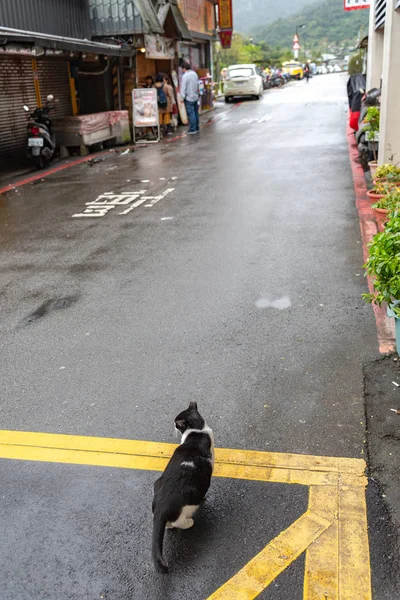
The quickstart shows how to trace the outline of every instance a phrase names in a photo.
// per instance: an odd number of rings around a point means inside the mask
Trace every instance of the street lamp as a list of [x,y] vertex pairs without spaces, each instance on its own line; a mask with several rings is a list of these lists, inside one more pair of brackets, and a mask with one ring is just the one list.
[[296,35],[298,35],[298,31],[299,29],[303,29],[307,27],[306,26],[305,24],[300,24],[302,25],[297,25],[296,28]]

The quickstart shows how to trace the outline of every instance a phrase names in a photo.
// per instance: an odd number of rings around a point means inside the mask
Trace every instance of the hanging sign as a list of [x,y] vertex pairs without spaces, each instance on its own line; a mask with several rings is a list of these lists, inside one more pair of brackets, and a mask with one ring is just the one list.
[[219,33],[220,40],[222,48],[227,49],[231,47],[232,38],[233,30],[231,29],[223,29],[225,30],[220,29],[218,33]]
[[293,42],[292,50],[294,51],[296,50],[300,50],[301,47],[300,46],[299,42]]
[[232,4],[232,0],[218,0],[219,29],[224,30],[231,30],[233,27]]
[[364,9],[370,8],[370,4],[371,4],[370,0],[344,0],[344,10],[349,11],[351,10]]

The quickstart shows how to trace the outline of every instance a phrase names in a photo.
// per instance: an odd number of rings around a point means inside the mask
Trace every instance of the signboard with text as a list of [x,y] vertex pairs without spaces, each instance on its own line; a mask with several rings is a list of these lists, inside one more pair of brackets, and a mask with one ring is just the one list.
[[219,27],[222,30],[228,30],[233,28],[232,5],[232,0],[218,0]]
[[145,48],[146,52],[146,58],[155,59],[173,59],[175,54],[175,45],[173,40],[162,36],[157,34],[144,35]]
[[157,135],[155,140],[147,140],[147,142],[152,141],[158,142],[160,139],[160,132],[158,107],[157,90],[154,88],[136,88],[132,90],[132,101],[134,142],[139,143],[136,139],[136,128],[156,128]]
[[344,10],[349,11],[351,10],[364,9],[370,8],[370,0],[344,0]]
[[227,49],[231,47],[232,38],[233,30],[231,29],[220,29],[218,33],[219,33],[220,40],[222,48]]

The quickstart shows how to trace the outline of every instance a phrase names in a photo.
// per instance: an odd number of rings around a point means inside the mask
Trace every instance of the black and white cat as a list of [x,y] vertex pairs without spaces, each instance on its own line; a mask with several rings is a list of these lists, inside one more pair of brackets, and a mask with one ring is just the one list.
[[178,415],[175,420],[175,427],[182,434],[181,443],[172,456],[163,474],[154,484],[154,495],[152,507],[153,513],[153,528],[152,551],[153,560],[156,568],[159,572],[168,573],[168,565],[163,561],[162,551],[165,528],[172,528],[187,529],[193,526],[194,522],[192,518],[209,489],[214,463],[214,448],[213,433],[197,410],[197,402],[190,402],[189,407]]

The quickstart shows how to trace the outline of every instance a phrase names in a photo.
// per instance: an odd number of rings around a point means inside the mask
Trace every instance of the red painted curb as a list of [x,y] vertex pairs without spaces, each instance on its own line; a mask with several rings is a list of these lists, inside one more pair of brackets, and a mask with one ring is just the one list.
[[[368,250],[367,245],[378,231],[377,226],[371,204],[367,195],[367,187],[365,181],[364,172],[361,165],[358,161],[359,156],[353,130],[347,124],[347,134],[349,150],[349,155],[353,178],[354,189],[356,200],[356,206],[358,211],[363,247],[363,253],[364,261],[368,260]],[[379,350],[381,354],[388,354],[394,352],[396,348],[393,321],[386,316],[386,309],[373,304],[373,308],[376,322]],[[367,275],[368,286],[370,293],[374,292],[371,277]]]
[[98,157],[111,153],[108,149],[107,151],[101,152],[74,160],[46,170],[43,170],[36,174],[9,184],[1,188],[0,189],[0,194],[7,192],[14,189],[44,178],[48,176],[68,168],[81,164]]

